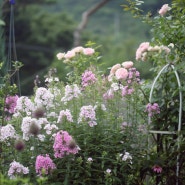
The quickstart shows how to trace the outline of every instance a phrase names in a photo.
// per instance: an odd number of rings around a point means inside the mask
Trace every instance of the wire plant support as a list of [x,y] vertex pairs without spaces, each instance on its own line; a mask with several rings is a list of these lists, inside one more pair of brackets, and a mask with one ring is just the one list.
[[[12,68],[12,62],[18,62],[17,59],[16,46],[15,41],[15,37],[14,20],[14,10],[15,0],[9,0],[10,6],[10,16],[9,33],[8,50],[8,54],[6,66],[6,70],[10,75],[10,83],[16,83],[17,85],[19,94],[21,94],[20,81],[19,73],[19,69],[17,70]],[[13,76],[12,74],[13,72]]]
[[[150,92],[149,100],[150,104],[152,101],[152,97],[155,86],[157,81],[161,75],[165,70],[170,68],[172,69],[177,81],[179,93],[179,107],[178,124],[178,130],[176,131],[170,132],[172,131],[167,131],[149,130],[150,135],[151,134],[162,134],[177,135],[177,140],[178,152],[180,148],[180,135],[182,120],[182,95],[181,84],[179,76],[175,68],[174,64],[170,63],[168,63],[160,70],[158,74],[155,78],[152,85]],[[179,185],[178,179],[179,175],[179,151],[177,156],[176,171],[176,185]],[[149,115],[148,120],[148,125],[152,124],[151,123],[151,118]]]

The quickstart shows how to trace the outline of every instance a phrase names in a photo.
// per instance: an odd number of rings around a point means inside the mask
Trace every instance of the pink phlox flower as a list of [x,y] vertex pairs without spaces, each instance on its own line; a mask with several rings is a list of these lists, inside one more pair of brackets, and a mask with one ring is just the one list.
[[162,16],[163,16],[171,9],[168,4],[164,4],[161,8],[158,13]]
[[18,96],[16,95],[14,96],[7,96],[5,100],[5,111],[11,114],[13,114],[15,112],[15,108],[17,104]]
[[132,94],[134,91],[134,89],[132,88],[127,87],[129,86],[124,86],[122,89],[122,94],[123,98],[124,96]]
[[148,112],[148,116],[151,117],[155,115],[155,114],[159,114],[160,113],[160,109],[158,104],[156,103],[153,104],[149,103],[146,105],[146,112]]
[[130,84],[134,82],[139,83],[140,81],[140,75],[139,71],[136,70],[136,68],[131,68],[128,70],[128,74],[127,83]]
[[40,175],[38,176],[42,176],[44,174],[48,174],[54,169],[56,169],[56,165],[53,162],[53,161],[47,153],[44,157],[43,155],[38,155],[36,159],[35,166],[36,173]]
[[74,85],[66,85],[65,88],[65,93],[64,97],[62,97],[61,101],[63,101],[66,105],[66,103],[74,98],[78,98],[81,94],[81,91],[77,84],[72,84]]
[[162,173],[162,167],[161,167],[158,165],[154,165],[152,168],[154,172],[158,173]]
[[106,100],[115,98],[114,97],[114,90],[113,92],[112,88],[108,90],[107,91],[107,92],[103,94],[103,98]]
[[58,123],[62,122],[63,118],[66,118],[67,121],[72,122],[73,122],[73,118],[71,113],[69,109],[65,109],[67,110],[62,110],[60,111],[57,123]]
[[53,133],[51,132],[58,130],[58,127],[54,124],[46,124],[44,127],[45,131],[46,129],[46,134],[50,135],[51,134]]
[[[78,121],[78,123],[85,121],[89,121],[88,122],[90,121],[95,121],[96,119],[96,115],[95,108],[91,105],[87,105],[89,106],[82,106],[80,110]],[[92,122],[91,124],[89,125],[92,125]],[[94,124],[94,122],[93,123]]]
[[96,126],[97,124],[97,122],[92,120],[88,122],[89,126],[92,127]]
[[82,86],[85,87],[89,85],[94,84],[97,80],[97,79],[95,75],[92,71],[86,70],[82,75]]
[[54,156],[57,158],[62,158],[67,155],[71,154],[75,154],[78,153],[79,149],[79,148],[74,139],[69,134],[67,131],[62,131],[62,130],[58,132],[55,136],[53,148],[54,148]]
[[12,179],[16,178],[15,177],[15,176],[24,174],[28,174],[29,172],[29,171],[28,167],[25,167],[21,164],[19,162],[13,161],[14,162],[10,163],[10,167],[8,171],[8,176]]

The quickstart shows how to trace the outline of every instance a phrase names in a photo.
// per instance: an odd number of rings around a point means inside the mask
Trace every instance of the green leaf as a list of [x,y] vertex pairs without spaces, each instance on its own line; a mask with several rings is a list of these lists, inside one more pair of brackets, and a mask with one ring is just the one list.
[[5,22],[4,21],[0,19],[0,26],[5,26]]

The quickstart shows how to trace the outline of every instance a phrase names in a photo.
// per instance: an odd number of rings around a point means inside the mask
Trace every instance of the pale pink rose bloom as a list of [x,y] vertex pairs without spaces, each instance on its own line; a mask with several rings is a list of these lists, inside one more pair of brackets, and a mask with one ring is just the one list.
[[160,46],[156,46],[152,47],[154,46],[149,46],[148,51],[155,52],[160,51],[161,47],[160,49]]
[[150,43],[148,42],[145,42],[141,43],[139,47],[136,51],[136,60],[138,60],[142,58],[142,54],[147,51],[148,51],[148,49],[150,45]]
[[65,54],[64,58],[65,56],[65,59],[70,59],[74,57],[75,57],[75,52],[73,51],[69,51]]
[[163,50],[167,53],[165,54],[169,54],[171,50],[171,49],[166,46],[163,46],[162,44],[161,49],[162,50]]
[[76,52],[74,53],[79,53],[83,52],[84,48],[81,46],[79,46],[72,49],[72,51]]
[[63,59],[65,55],[65,53],[60,53],[62,52],[59,53],[56,55],[58,59],[59,60]]
[[116,64],[113,66],[112,67],[110,71],[111,76],[112,75],[115,74],[116,70],[120,68],[121,68],[121,64]]
[[131,61],[126,61],[122,63],[122,66],[127,69],[131,68],[132,66],[133,68],[133,62]]
[[93,55],[95,51],[93,48],[84,48],[83,50],[83,54],[86,55]]
[[162,16],[164,16],[167,12],[168,11],[171,9],[168,5],[169,4],[164,4],[161,8],[158,13]]
[[121,68],[117,69],[117,71],[115,73],[116,78],[119,80],[121,79],[124,80],[127,78],[128,74],[128,73],[127,69],[123,68]]

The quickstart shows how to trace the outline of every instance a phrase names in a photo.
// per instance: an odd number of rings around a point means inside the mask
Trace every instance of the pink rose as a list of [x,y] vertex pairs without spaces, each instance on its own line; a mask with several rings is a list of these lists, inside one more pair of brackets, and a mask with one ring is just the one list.
[[65,59],[70,59],[74,57],[75,56],[75,52],[73,51],[69,51],[65,54],[64,58],[65,56]]
[[79,53],[83,52],[84,48],[81,46],[80,46],[73,48],[72,52],[73,50],[75,53]]
[[58,59],[59,60],[63,59],[65,54],[63,53],[59,53],[56,55]]
[[95,51],[94,50],[93,48],[84,48],[83,51],[84,55],[93,55]]
[[126,61],[122,63],[122,66],[127,69],[131,68],[132,66],[133,68],[133,62],[131,61]]
[[139,47],[136,51],[136,60],[142,59],[142,56],[144,52],[148,51],[148,49],[150,45],[150,43],[148,42],[144,42],[142,43],[141,43]]
[[167,12],[168,11],[171,9],[168,5],[169,4],[164,4],[161,8],[158,13],[162,16],[164,16]]
[[124,68],[120,68],[116,70],[118,71],[115,72],[115,75],[118,80],[122,79],[125,80],[126,79],[128,75],[128,71]]
[[110,71],[111,76],[113,74],[115,74],[116,70],[122,67],[121,66],[120,64],[116,64],[113,66],[112,67]]

